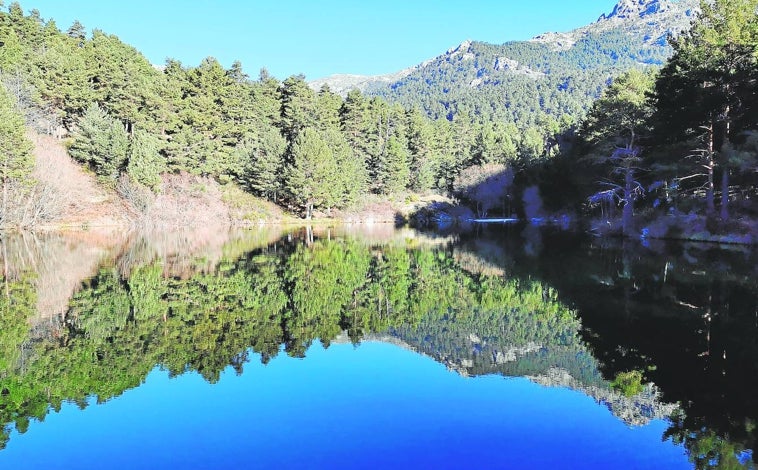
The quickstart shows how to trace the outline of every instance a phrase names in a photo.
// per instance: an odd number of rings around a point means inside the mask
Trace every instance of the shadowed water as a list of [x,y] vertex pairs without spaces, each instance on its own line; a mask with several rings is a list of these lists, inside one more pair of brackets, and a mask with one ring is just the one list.
[[60,468],[225,468],[404,468],[519,467],[542,468],[724,468],[752,465],[757,406],[752,396],[758,375],[755,264],[752,251],[692,245],[646,246],[597,241],[528,227],[495,228],[446,236],[379,227],[368,229],[313,229],[159,234],[66,234],[2,238],[3,292],[0,301],[0,416],[4,430],[0,465]]

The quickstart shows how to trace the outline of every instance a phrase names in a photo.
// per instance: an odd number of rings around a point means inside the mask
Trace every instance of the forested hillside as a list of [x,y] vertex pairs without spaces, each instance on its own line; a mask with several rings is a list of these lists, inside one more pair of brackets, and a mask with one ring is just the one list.
[[[63,30],[36,11],[26,14],[17,2],[0,14],[0,69],[3,86],[0,104],[7,117],[2,140],[8,144],[2,177],[4,200],[2,226],[26,226],[38,221],[27,218],[25,209],[5,201],[24,201],[39,193],[30,179],[32,161],[29,144],[24,138],[26,129],[67,139],[70,155],[95,174],[103,185],[114,187],[138,208],[150,203],[149,191],[161,192],[161,174],[184,172],[213,178],[222,183],[236,183],[250,193],[275,202],[310,217],[315,209],[325,211],[354,204],[370,194],[385,196],[407,192],[449,188],[459,169],[467,165],[476,133],[470,122],[431,121],[418,111],[353,93],[344,100],[326,88],[314,93],[300,75],[280,82],[262,70],[257,80],[250,79],[238,62],[227,70],[211,57],[194,67],[170,59],[161,68],[150,64],[140,52],[109,34],[95,29],[90,37],[78,22]],[[519,150],[515,144],[507,150],[514,155]]]

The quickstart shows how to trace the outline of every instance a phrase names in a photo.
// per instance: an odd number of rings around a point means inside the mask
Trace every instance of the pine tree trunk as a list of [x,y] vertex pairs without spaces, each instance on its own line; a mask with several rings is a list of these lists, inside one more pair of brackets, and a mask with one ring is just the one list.
[[708,139],[708,151],[706,169],[707,167],[707,173],[706,202],[706,211],[708,216],[714,215],[715,209],[714,182],[714,168],[715,164],[714,159],[714,145],[713,124],[710,125]]
[[[721,199],[720,216],[721,220],[725,222],[729,219],[729,181],[730,177],[729,172],[729,168],[728,155],[724,154],[722,157],[722,169],[721,192]],[[724,153],[723,149],[728,148],[730,140],[731,128],[731,122],[730,117],[731,107],[727,104],[725,111],[725,116],[724,143],[722,149],[722,155]],[[729,84],[726,85],[727,95],[729,92]]]
[[9,277],[8,260],[8,256],[7,251],[6,244],[4,239],[0,238],[0,245],[2,245],[3,265],[3,273],[4,291],[5,295],[9,302],[7,303],[10,305]]
[[722,166],[721,193],[720,217],[722,221],[727,221],[729,218],[729,181],[730,177],[729,174],[729,170],[726,166]]
[[625,172],[624,203],[622,215],[622,230],[624,236],[630,236],[633,228],[634,204],[633,198],[634,170],[631,168],[627,168]]
[[2,203],[2,207],[0,207],[0,224],[4,225],[7,223],[8,213],[7,209],[8,189],[8,183],[6,179],[2,179],[3,190]]

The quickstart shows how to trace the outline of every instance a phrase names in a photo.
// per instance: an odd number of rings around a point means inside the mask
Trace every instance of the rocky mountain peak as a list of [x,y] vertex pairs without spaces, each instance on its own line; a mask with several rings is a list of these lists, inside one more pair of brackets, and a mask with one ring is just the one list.
[[621,19],[638,18],[643,18],[649,15],[661,12],[666,7],[668,2],[659,0],[621,0],[614,8],[611,13],[600,17],[600,20],[615,18]]

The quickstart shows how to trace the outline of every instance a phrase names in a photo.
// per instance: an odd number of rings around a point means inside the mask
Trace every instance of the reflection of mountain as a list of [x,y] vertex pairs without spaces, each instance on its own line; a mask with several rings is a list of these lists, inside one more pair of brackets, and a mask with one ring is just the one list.
[[[500,375],[507,377],[525,377],[544,386],[569,388],[581,392],[607,407],[614,415],[631,425],[643,425],[654,419],[666,419],[677,409],[676,405],[661,403],[659,390],[651,384],[645,387],[642,393],[629,397],[611,388],[600,372],[600,365],[577,335],[579,324],[577,320],[556,324],[543,323],[542,309],[528,306],[521,307],[523,301],[518,301],[482,316],[480,311],[470,316],[452,316],[440,319],[424,318],[415,326],[401,326],[390,330],[389,334],[372,338],[399,343],[412,350],[430,357],[465,376]],[[544,305],[562,308],[553,291],[534,285]]]

